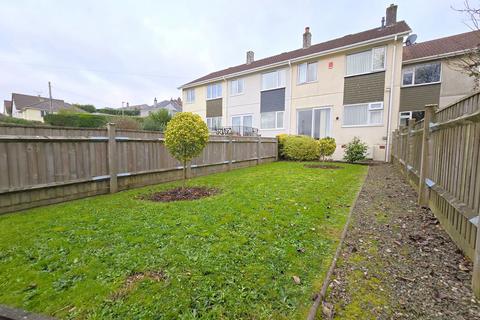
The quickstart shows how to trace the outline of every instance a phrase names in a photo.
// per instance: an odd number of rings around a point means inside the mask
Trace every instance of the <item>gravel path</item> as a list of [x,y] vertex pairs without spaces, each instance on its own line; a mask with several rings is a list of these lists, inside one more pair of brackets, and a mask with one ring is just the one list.
[[429,210],[416,206],[416,194],[397,170],[390,164],[371,165],[367,178],[354,209],[351,223],[338,264],[330,285],[326,300],[322,307],[324,318],[353,319],[480,319],[480,303],[473,298],[470,285],[472,265],[457,248]]

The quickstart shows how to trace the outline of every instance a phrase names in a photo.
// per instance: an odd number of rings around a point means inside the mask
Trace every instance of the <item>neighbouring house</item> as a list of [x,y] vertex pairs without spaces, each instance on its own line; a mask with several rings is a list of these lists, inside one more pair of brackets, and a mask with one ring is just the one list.
[[43,117],[50,113],[58,113],[60,110],[65,109],[83,113],[84,111],[75,107],[70,104],[58,99],[52,99],[51,104],[49,98],[38,96],[29,95],[16,93],[12,93],[12,98],[10,101],[6,100],[4,101],[5,113],[10,116],[27,120],[44,122]]
[[376,160],[388,159],[390,132],[397,127],[400,95],[402,50],[404,38],[412,31],[405,21],[397,21],[397,5],[390,5],[386,11],[386,19],[382,18],[378,26],[372,29],[316,44],[311,44],[311,34],[309,28],[305,28],[302,48],[255,61],[253,52],[247,52],[246,63],[208,74],[181,86],[185,110],[201,115],[212,130],[222,127],[228,127],[235,132],[237,128],[257,128],[262,136],[272,137],[282,133],[307,135],[315,138],[332,137],[336,139],[337,147],[333,157],[337,160],[343,156],[343,146],[357,136],[368,144],[370,157]]
[[182,102],[181,98],[166,100],[159,102],[158,103],[156,97],[152,105],[145,104],[129,106],[127,108],[131,110],[140,110],[140,117],[146,117],[152,112],[158,111],[162,109],[166,109],[172,117],[177,113],[182,111]]
[[400,98],[400,125],[406,125],[408,119],[414,118],[418,120],[422,119],[424,115],[424,105],[429,104],[436,104],[441,108],[454,102],[471,93],[475,90],[474,79],[461,71],[458,65],[462,57],[471,49],[478,47],[480,43],[480,30],[464,33],[415,44],[404,47],[403,52],[402,83]]

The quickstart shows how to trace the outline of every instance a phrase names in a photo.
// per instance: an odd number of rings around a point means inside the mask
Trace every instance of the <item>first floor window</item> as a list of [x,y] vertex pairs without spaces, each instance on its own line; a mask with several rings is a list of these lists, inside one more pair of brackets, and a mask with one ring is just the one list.
[[274,111],[272,112],[265,112],[261,113],[261,129],[283,129],[284,111]]
[[407,126],[410,119],[414,119],[417,121],[423,120],[425,112],[423,111],[403,111],[405,112],[400,112],[399,122],[399,126]]
[[298,84],[299,84],[316,81],[317,79],[317,62],[313,62],[311,63],[304,63],[299,65],[298,68],[298,78],[297,80]]
[[385,47],[378,47],[362,52],[351,54],[346,56],[346,74],[347,76],[366,73],[384,70],[385,68]]
[[222,88],[221,83],[214,83],[216,84],[211,84],[207,86],[207,100],[214,99],[222,97]]
[[358,126],[379,125],[383,125],[383,102],[373,102],[375,103],[370,103],[350,105],[345,105],[344,109],[343,126]]
[[271,72],[262,74],[262,90],[267,90],[285,87],[285,80],[286,74],[284,69],[280,70],[278,70]]
[[221,116],[219,117],[208,117],[206,118],[207,122],[207,126],[209,129],[213,131],[214,130],[220,129],[222,125],[221,126],[222,121],[222,117]]
[[430,63],[418,65],[412,67],[404,68],[402,74],[402,85],[405,86],[424,84],[431,83],[435,83],[440,81],[441,71],[441,66],[440,62],[433,62],[435,63]]
[[238,79],[230,81],[230,95],[238,95],[243,93],[244,91],[244,79]]
[[190,89],[186,90],[186,102],[189,103],[193,103],[195,100],[195,89],[191,88],[193,89]]

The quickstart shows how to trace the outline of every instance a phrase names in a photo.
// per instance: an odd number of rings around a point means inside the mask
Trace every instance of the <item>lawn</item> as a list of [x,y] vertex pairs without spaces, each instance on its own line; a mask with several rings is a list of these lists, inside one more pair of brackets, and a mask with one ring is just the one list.
[[[179,182],[158,185],[58,204],[0,216],[0,303],[61,318],[102,319],[114,318],[135,319],[304,319],[312,302],[311,297],[319,289],[332,258],[350,207],[366,175],[366,166],[340,164],[344,169],[330,170],[304,167],[304,163],[278,162],[193,179],[188,184],[220,188],[222,193],[202,200],[159,203],[139,199],[143,195],[177,186]],[[297,285],[292,276],[298,276],[301,282]]]

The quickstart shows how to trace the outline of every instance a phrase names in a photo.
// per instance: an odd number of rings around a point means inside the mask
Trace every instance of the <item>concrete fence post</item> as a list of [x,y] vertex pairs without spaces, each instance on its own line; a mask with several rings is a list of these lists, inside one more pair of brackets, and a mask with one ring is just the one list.
[[117,162],[117,158],[116,135],[116,128],[114,123],[108,123],[107,127],[108,137],[108,167],[110,179],[110,193],[115,193],[118,191],[117,172],[118,174]]
[[227,158],[226,156],[228,163],[228,170],[230,170],[232,169],[233,151],[233,139],[232,135],[228,135],[227,152]]
[[420,171],[418,195],[418,204],[423,206],[427,206],[429,201],[429,192],[426,186],[425,180],[429,177],[430,173],[429,171],[432,159],[431,158],[431,151],[430,129],[430,125],[433,120],[435,110],[438,105],[432,104],[430,105],[426,105],[425,108],[424,124],[422,140],[422,153],[421,158]]
[[258,136],[257,145],[257,149],[256,153],[257,157],[257,165],[261,163],[261,138],[262,137]]
[[474,254],[473,265],[472,287],[474,293],[476,298],[480,300],[480,215],[477,221],[477,222],[477,224],[476,245]]
[[405,172],[407,176],[409,171],[408,167],[411,162],[410,161],[411,156],[412,152],[412,143],[413,139],[412,138],[412,134],[413,128],[415,124],[415,119],[410,119],[408,122],[406,140],[406,144],[405,149],[406,147],[405,154],[405,160],[404,158],[405,166]]

